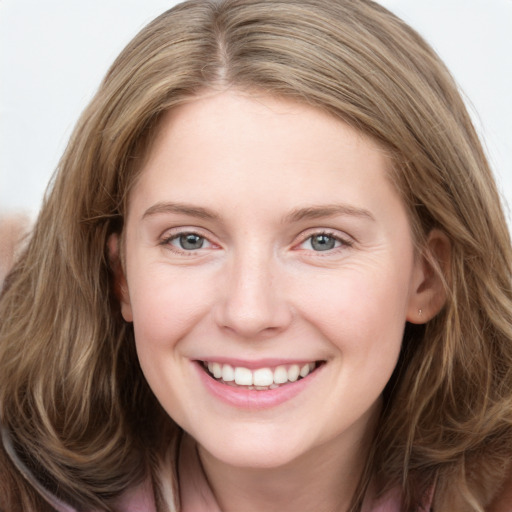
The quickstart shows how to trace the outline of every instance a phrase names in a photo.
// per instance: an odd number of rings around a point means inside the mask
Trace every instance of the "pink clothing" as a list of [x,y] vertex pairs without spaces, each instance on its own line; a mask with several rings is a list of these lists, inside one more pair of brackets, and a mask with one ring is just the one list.
[[[186,485],[180,485],[181,489],[183,505],[180,512],[221,512],[212,495],[207,492],[197,493],[193,492],[198,482],[187,480]],[[119,512],[156,512],[153,494],[150,485],[145,485],[126,493],[119,502]],[[366,502],[363,508],[362,512],[400,512],[400,493],[398,489],[394,489],[377,501]],[[426,512],[429,510],[429,506],[423,509]],[[186,494],[191,491],[191,494]]]
[[[119,502],[118,509],[119,512],[156,512],[154,499],[151,491],[144,487],[140,487],[125,494]],[[369,506],[371,508],[364,507],[362,512],[400,512],[400,498],[399,493],[394,492],[387,495],[382,499]],[[181,512],[216,512],[219,510],[217,506],[213,509],[208,509],[202,508],[202,501],[199,499],[191,503],[186,508],[182,508]]]
[[399,490],[395,488],[386,494],[379,500],[365,500],[362,510],[362,512],[400,512],[400,494]]
[[[179,452],[180,500],[180,512],[222,512],[206,479],[199,458],[194,439],[184,434]],[[115,512],[157,512],[153,487],[150,478],[138,485],[128,490],[114,503]],[[37,481],[17,455],[10,440],[10,436],[2,428],[1,437],[6,451],[18,468],[57,512],[76,512],[75,508],[63,502],[54,496]],[[367,499],[363,506],[362,512],[400,512],[400,490],[395,488],[377,500]],[[428,512],[430,508],[430,499],[420,512]],[[88,512],[102,512],[92,510]]]
[[[156,512],[153,496],[149,494],[144,489],[140,488],[135,492],[127,493],[119,504],[119,512]],[[364,507],[362,512],[400,512],[400,495],[396,492],[391,492],[380,500]],[[204,504],[201,497],[196,496],[192,502],[182,508],[181,512],[220,512],[218,505],[214,504],[214,508],[207,509],[203,508]],[[429,511],[426,507],[425,511]]]
[[[193,439],[185,435],[182,442],[179,461],[181,512],[222,512],[219,507],[209,486],[201,466],[195,443]],[[395,488],[380,498],[375,500],[371,499],[366,499],[361,512],[401,512],[401,494],[399,489]],[[430,508],[430,501],[422,510],[416,512],[428,512]]]
[[155,501],[152,484],[150,479],[148,479],[138,486],[132,489],[130,489],[122,495],[116,504],[116,512],[157,512],[156,509]]
[[[179,512],[222,512],[205,477],[197,451],[195,442],[190,436],[184,435],[181,444],[179,456],[180,496],[181,507]],[[135,488],[131,489],[123,495],[116,504],[116,512],[156,512],[155,500],[150,479]],[[377,500],[367,499],[361,512],[400,512],[400,490],[395,488]],[[60,512],[75,512],[70,509],[56,509]],[[418,512],[429,512],[429,503],[423,510]]]

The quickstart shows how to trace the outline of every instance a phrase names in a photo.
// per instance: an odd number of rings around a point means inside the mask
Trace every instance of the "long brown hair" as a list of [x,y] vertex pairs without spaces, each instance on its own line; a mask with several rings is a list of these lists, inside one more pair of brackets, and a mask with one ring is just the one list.
[[[381,143],[393,156],[395,163],[391,177],[406,204],[419,252],[424,250],[426,237],[434,227],[443,231],[451,242],[450,262],[436,266],[446,284],[447,304],[425,327],[407,326],[400,361],[385,391],[385,408],[353,509],[358,510],[368,481],[378,482],[382,489],[401,484],[405,510],[412,510],[435,480],[435,510],[482,511],[502,482],[512,453],[512,336],[511,245],[498,194],[484,152],[452,78],[432,49],[405,23],[371,0],[190,0],[165,13],[142,30],[117,59],[75,129],[46,198],[26,250],[7,279],[0,303],[0,416],[21,461],[55,494],[81,508],[109,509],[113,498],[150,473],[163,503],[164,491],[158,489],[158,455],[163,444],[175,440],[179,430],[158,406],[138,366],[131,328],[120,315],[106,244],[109,234],[122,232],[127,199],[162,114],[208,88],[234,87],[302,101],[328,112]],[[44,510],[44,504],[3,453],[5,493],[20,497],[23,510]]]

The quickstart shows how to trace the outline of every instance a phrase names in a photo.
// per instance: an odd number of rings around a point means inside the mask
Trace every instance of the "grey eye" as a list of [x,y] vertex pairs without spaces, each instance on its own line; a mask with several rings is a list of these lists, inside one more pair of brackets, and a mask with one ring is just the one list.
[[310,241],[312,249],[316,251],[323,251],[330,250],[335,248],[337,242],[335,238],[331,236],[323,234],[319,234],[311,237]]
[[182,249],[187,250],[195,250],[200,249],[204,246],[205,239],[197,234],[190,233],[188,234],[183,234],[178,237],[179,245]]

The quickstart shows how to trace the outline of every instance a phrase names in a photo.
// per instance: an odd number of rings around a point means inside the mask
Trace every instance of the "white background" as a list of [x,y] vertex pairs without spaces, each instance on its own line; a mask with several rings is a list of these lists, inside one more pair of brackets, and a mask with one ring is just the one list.
[[[33,216],[38,210],[42,196],[78,116],[92,96],[111,63],[124,46],[146,23],[177,2],[160,0],[0,0],[0,212],[21,211]],[[411,24],[431,43],[448,65],[460,86],[478,130],[482,137],[505,200],[512,206],[512,0],[380,0],[383,4]]]

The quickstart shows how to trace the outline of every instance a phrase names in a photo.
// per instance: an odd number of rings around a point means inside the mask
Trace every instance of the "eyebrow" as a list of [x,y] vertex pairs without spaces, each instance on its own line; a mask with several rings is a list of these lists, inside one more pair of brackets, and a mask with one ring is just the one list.
[[[342,215],[359,217],[371,220],[376,220],[369,210],[348,205],[338,204],[325,205],[311,206],[294,209],[283,217],[282,222],[287,223],[331,217]],[[202,219],[211,220],[219,220],[219,215],[212,211],[206,208],[186,203],[166,202],[160,202],[153,205],[146,210],[142,217],[143,219],[160,214],[182,214]]]
[[348,205],[340,204],[331,204],[329,205],[310,206],[308,207],[295,209],[285,216],[283,220],[284,223],[291,222],[296,222],[304,220],[310,220],[337,216],[341,215],[348,216],[352,216],[366,218],[374,221],[375,219],[369,210]]
[[203,219],[215,220],[220,217],[209,209],[185,203],[165,202],[166,203],[160,202],[153,205],[144,212],[142,219],[159,214],[167,214],[171,213],[182,214]]

